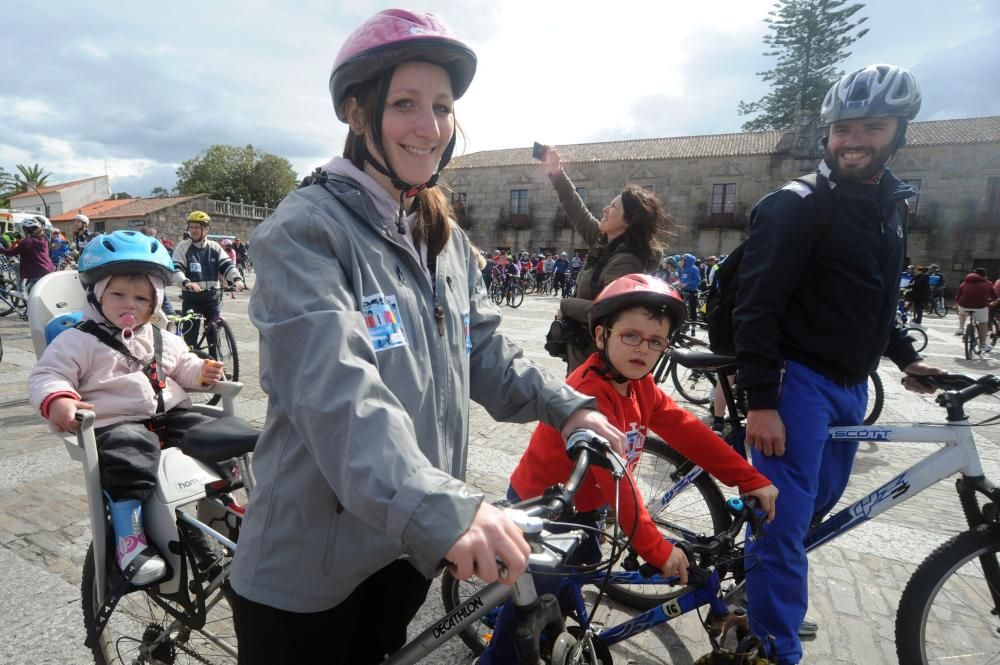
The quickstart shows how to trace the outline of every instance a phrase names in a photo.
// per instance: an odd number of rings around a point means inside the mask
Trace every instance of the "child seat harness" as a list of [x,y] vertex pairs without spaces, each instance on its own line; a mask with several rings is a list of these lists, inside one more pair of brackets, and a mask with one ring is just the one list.
[[131,362],[139,366],[151,385],[156,396],[157,406],[155,415],[146,423],[150,431],[157,432],[163,428],[165,408],[163,394],[166,384],[159,372],[162,362],[162,355],[163,345],[162,334],[159,328],[150,324],[153,332],[154,350],[153,358],[149,363],[145,363],[134,355],[120,340],[98,324],[92,320],[86,320],[77,325],[77,329],[95,336],[103,343],[123,355]]

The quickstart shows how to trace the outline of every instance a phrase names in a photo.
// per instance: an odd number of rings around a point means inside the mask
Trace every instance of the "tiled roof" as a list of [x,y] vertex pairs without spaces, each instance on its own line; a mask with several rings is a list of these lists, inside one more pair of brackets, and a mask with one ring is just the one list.
[[134,217],[140,217],[199,197],[199,195],[188,196],[153,198],[127,199],[127,205],[117,207],[98,217],[111,218]]
[[[38,188],[38,192],[42,194],[59,191],[88,181],[106,177],[107,176],[97,176],[95,177],[87,178]],[[35,190],[27,190],[29,191],[9,197],[12,200],[22,197],[36,196]]]
[[[773,154],[786,131],[781,130],[645,139],[558,146],[563,161],[570,163],[603,162],[759,155]],[[920,122],[911,123],[907,133],[907,144],[911,146],[1000,142],[1000,116]],[[513,148],[472,153],[455,157],[447,169],[481,168],[538,164],[531,156],[532,148]]]
[[76,214],[81,213],[90,218],[98,219],[107,216],[106,212],[130,203],[129,199],[118,199],[116,200],[108,199],[89,204],[79,208],[75,208],[52,217],[50,221],[57,222],[69,221],[73,220]]

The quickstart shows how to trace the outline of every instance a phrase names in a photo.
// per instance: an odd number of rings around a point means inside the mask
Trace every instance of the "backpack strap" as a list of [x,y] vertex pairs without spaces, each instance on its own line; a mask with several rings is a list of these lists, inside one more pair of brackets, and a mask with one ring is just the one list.
[[160,377],[159,372],[162,361],[163,340],[161,330],[154,325],[150,324],[153,332],[154,348],[154,356],[148,365],[138,358],[116,337],[92,320],[85,320],[75,327],[81,331],[95,336],[103,343],[123,355],[131,362],[139,366],[151,384],[157,399],[157,415],[165,413],[165,406],[162,392],[166,386],[165,381]]
[[814,193],[816,216],[817,240],[821,240],[825,237],[832,225],[834,206],[834,195],[827,178],[818,172],[813,172],[794,179],[794,182],[799,182],[809,187]]

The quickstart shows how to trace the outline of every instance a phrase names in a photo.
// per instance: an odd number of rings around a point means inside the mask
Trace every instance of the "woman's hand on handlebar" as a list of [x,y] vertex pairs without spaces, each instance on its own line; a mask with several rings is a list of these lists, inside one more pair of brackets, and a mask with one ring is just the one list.
[[776,501],[779,491],[773,484],[744,493],[757,498],[759,503],[758,508],[761,511],[767,513],[767,523],[773,521],[775,514],[775,507]]
[[552,175],[558,175],[562,169],[560,156],[558,150],[552,146],[546,146],[547,150],[545,159],[543,163],[545,167],[547,174]]
[[661,570],[661,573],[666,577],[678,577],[680,585],[686,585],[688,582],[688,571],[689,561],[684,551],[675,545],[672,549],[668,559]]
[[[484,502],[481,503],[471,526],[452,546],[445,555],[453,575],[460,580],[468,579],[474,575],[488,583],[498,581],[511,586],[526,569],[530,548],[521,531],[499,508]],[[503,562],[503,572],[498,564],[498,560]]]
[[609,423],[606,417],[598,411],[586,408],[575,411],[566,422],[561,432],[564,439],[568,439],[573,432],[579,429],[589,429],[599,436],[609,441],[612,448],[622,459],[626,459],[626,439],[624,434],[618,429]]

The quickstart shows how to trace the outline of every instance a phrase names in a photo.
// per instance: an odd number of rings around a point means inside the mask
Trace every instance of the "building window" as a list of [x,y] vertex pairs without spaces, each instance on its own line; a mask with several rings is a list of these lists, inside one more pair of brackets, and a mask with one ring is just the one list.
[[921,179],[908,179],[903,181],[917,191],[917,194],[910,198],[906,199],[910,219],[914,218],[918,213],[919,196],[921,188]]
[[528,214],[528,190],[511,190],[510,207],[510,215],[524,215]]
[[92,229],[94,233],[104,233],[106,230],[106,222],[102,221],[96,221],[92,223],[93,229]]
[[466,192],[452,192],[451,197],[451,203],[453,207],[465,207],[467,195]]
[[581,200],[586,204],[587,200],[587,188],[583,187],[576,187],[576,191]]
[[711,206],[711,214],[715,215],[720,214],[734,214],[736,203],[736,183],[727,183],[723,184],[713,184],[713,188]]
[[993,222],[1000,222],[1000,178],[994,177],[988,179],[987,198],[987,203],[986,207],[989,220]]

